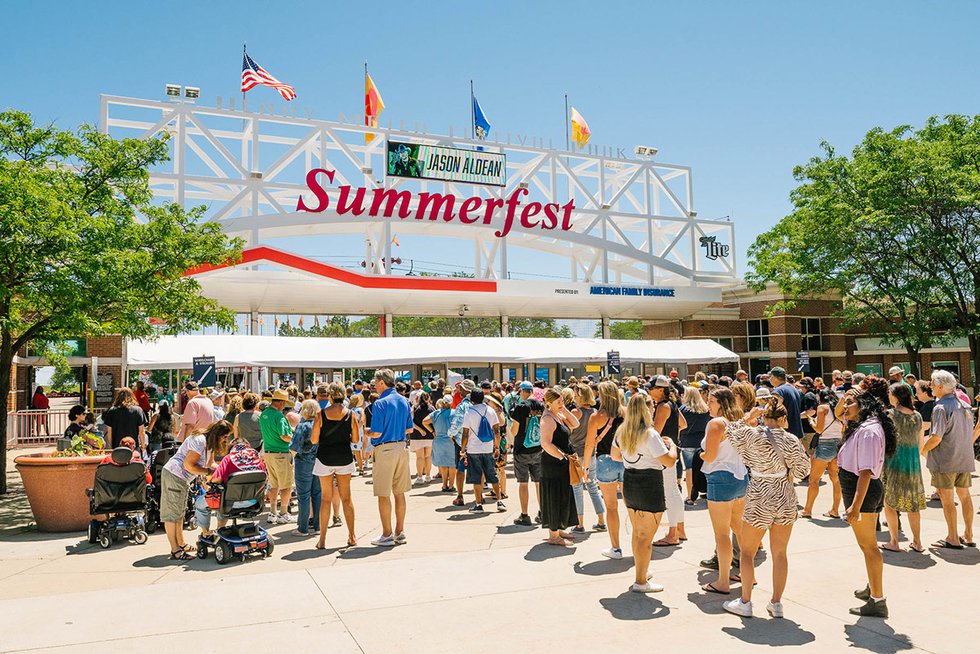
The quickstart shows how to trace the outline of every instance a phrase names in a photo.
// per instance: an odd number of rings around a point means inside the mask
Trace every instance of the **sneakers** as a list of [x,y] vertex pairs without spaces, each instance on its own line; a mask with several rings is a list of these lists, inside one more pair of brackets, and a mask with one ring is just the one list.
[[335,515],[332,519],[331,526],[332,527],[338,527],[343,525],[342,521],[340,517]]
[[623,558],[623,554],[621,548],[608,548],[601,551],[600,554],[605,557],[614,560],[620,560]]
[[771,617],[776,618],[784,618],[784,613],[783,606],[781,602],[772,602],[770,601],[767,605],[767,611]]
[[469,513],[478,514],[484,514],[485,512],[482,504],[476,503],[468,510]]
[[394,538],[394,543],[397,545],[402,545],[407,543],[407,538],[404,532],[397,534]]
[[533,524],[529,515],[522,513],[519,517],[514,520],[513,523],[518,526],[532,526]]
[[751,602],[743,603],[740,597],[723,603],[724,610],[730,613],[743,617],[753,617]]
[[371,541],[371,544],[376,546],[383,547],[394,547],[396,544],[395,538],[391,535],[382,535],[377,538]]
[[288,513],[279,513],[276,518],[276,524],[290,524],[293,520],[293,516]]
[[854,595],[858,600],[866,601],[870,599],[870,586],[866,585],[865,589],[855,591]]
[[598,524],[593,525],[592,530],[598,532],[606,532],[607,528],[605,524],[600,524],[596,523]]
[[664,591],[664,586],[659,584],[647,581],[645,584],[632,584],[630,588],[631,592],[644,593],[652,593]]
[[888,618],[888,611],[885,598],[875,601],[869,597],[865,604],[860,607],[848,609],[850,614],[865,617],[871,617]]
[[536,515],[534,522],[537,524],[541,524],[542,520],[541,519],[541,515],[540,510]]
[[464,506],[464,501],[462,497],[456,497],[452,502],[453,507],[454,506]]
[[278,514],[270,511],[268,515],[266,520],[267,524],[278,524]]
[[506,506],[503,501],[497,501],[496,506],[498,512],[506,512]]
[[413,482],[413,485],[418,486],[424,484],[424,479],[421,475],[417,476]]
[[424,482],[422,483],[427,484],[431,483],[432,479],[433,478],[428,475],[427,475],[423,477]]

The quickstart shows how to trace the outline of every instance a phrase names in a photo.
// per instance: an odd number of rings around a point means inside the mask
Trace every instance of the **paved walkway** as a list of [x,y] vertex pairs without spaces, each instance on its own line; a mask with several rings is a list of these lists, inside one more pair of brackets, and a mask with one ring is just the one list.
[[[761,562],[753,620],[723,613],[720,596],[701,593],[697,584],[713,577],[697,565],[714,547],[704,503],[687,513],[688,542],[681,547],[655,549],[652,571],[666,591],[648,596],[629,593],[632,560],[608,561],[598,553],[609,544],[607,534],[589,533],[572,549],[544,545],[542,530],[514,526],[517,488],[511,479],[509,512],[474,516],[449,504],[450,497],[439,492],[439,482],[410,492],[407,545],[385,550],[368,545],[379,524],[368,478],[354,479],[359,546],[345,551],[346,527],[329,531],[326,551],[313,550],[313,541],[289,536],[291,525],[272,527],[277,547],[272,559],[218,566],[212,558],[180,564],[168,561],[165,535],[153,534],[146,545],[119,543],[107,551],[88,544],[82,535],[43,535],[26,526],[30,517],[15,477],[11,496],[0,501],[0,651],[108,652],[276,649],[281,652],[539,652],[550,646],[600,653],[623,651],[644,642],[643,649],[740,652],[780,646],[815,652],[977,652],[976,610],[980,603],[980,550],[932,550],[929,554],[885,553],[885,579],[891,615],[888,621],[850,616],[846,610],[857,603],[850,593],[864,584],[863,562],[849,529],[839,520],[799,521],[791,543],[789,584],[785,596],[786,620],[770,620],[765,613],[771,567]],[[946,533],[940,509],[932,504],[923,516],[923,540],[932,542]],[[826,509],[830,487],[824,487],[817,509]],[[587,500],[587,524],[594,522]]]

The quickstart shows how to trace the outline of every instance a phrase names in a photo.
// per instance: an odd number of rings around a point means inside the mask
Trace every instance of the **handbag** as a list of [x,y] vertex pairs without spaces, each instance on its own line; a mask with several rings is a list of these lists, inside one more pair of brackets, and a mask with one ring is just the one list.
[[578,485],[584,482],[585,476],[584,468],[576,453],[573,453],[566,456],[569,468],[569,480],[571,485]]

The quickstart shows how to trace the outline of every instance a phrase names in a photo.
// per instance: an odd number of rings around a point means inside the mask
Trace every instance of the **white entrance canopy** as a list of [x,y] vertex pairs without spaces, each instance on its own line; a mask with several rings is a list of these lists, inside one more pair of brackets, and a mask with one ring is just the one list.
[[193,357],[214,356],[217,367],[245,366],[277,368],[371,368],[458,362],[479,362],[507,364],[526,363],[546,364],[605,363],[609,351],[619,351],[621,361],[671,365],[691,365],[738,362],[738,355],[709,339],[671,340],[624,340],[577,338],[427,337],[329,338],[235,335],[187,336],[162,337],[154,341],[128,341],[127,362],[132,369],[174,369],[191,367]]

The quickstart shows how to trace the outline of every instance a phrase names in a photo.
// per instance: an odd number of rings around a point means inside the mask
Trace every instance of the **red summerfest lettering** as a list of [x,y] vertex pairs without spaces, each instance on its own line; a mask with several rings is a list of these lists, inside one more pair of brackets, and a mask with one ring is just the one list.
[[[460,200],[454,194],[417,193],[415,209],[411,208],[413,194],[408,190],[354,188],[346,185],[338,187],[339,195],[336,210],[337,215],[352,213],[356,217],[364,213],[369,216],[390,218],[397,214],[397,218],[449,222],[458,219],[460,223],[490,225],[495,217],[503,213],[503,226],[495,231],[494,236],[505,238],[513,228],[516,219],[524,229],[560,230],[567,231],[571,229],[571,215],[575,208],[573,198],[565,204],[532,202],[522,206],[521,199],[529,193],[526,188],[518,188],[505,200],[473,196]],[[320,183],[318,176],[323,173],[330,183],[334,183],[335,171],[316,167],[306,174],[306,184],[316,199],[314,206],[308,206],[301,195],[297,201],[296,210],[314,213],[326,211],[331,204],[326,186]],[[543,212],[543,219],[530,220]]]

